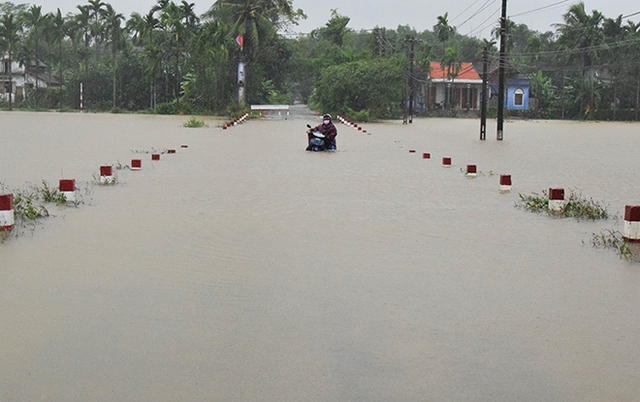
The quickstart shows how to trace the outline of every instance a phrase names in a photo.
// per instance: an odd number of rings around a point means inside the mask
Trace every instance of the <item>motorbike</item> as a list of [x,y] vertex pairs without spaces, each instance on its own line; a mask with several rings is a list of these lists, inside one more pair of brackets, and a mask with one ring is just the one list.
[[[308,148],[307,146],[306,150],[309,151],[317,152],[322,151],[328,151],[332,150],[325,139],[325,135],[318,131],[311,131],[308,135],[310,136]],[[308,123],[307,125],[308,128],[312,128]]]

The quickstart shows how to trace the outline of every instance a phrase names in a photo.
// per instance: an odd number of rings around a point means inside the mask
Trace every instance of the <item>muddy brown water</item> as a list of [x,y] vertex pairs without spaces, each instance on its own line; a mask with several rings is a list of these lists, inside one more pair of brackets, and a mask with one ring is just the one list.
[[[221,121],[206,118],[209,128],[183,129],[184,117],[84,114],[0,113],[0,180],[9,190],[30,183],[75,178],[83,204],[77,208],[48,206],[54,216],[0,246],[0,401],[632,401],[640,396],[640,266],[588,245],[592,234],[606,228],[621,230],[621,219],[586,222],[535,215],[513,207],[519,196],[555,187],[572,188],[607,204],[611,215],[621,215],[625,204],[640,205],[639,172],[640,124],[525,121],[506,122],[503,142],[495,141],[495,122],[490,122],[486,141],[480,142],[478,120],[417,119],[410,125],[392,122],[365,125],[367,134],[339,125],[338,153],[306,153],[305,124],[319,121],[310,117],[255,120],[222,131]],[[90,183],[102,164],[129,164],[134,157],[143,159],[142,171],[115,170],[119,184],[105,188]],[[511,174],[514,188],[508,195],[499,192],[499,174]],[[152,162],[148,151],[176,148],[177,153]],[[462,171],[467,164],[477,164],[478,177],[468,180]],[[452,157],[452,169],[442,168],[441,157]]]

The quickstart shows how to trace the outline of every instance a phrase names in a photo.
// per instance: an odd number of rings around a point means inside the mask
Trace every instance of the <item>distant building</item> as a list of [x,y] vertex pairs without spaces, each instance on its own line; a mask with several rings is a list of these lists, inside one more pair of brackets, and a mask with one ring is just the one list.
[[461,63],[459,71],[450,73],[442,69],[441,63],[432,61],[430,65],[429,82],[426,89],[429,109],[451,108],[458,109],[476,110],[480,108],[481,95],[482,89],[482,80],[472,63],[465,62]]
[[0,60],[0,101],[8,102],[11,93],[12,102],[21,101],[27,98],[29,92],[27,89],[35,88],[36,84],[40,88],[50,87],[55,86],[60,87],[62,83],[59,78],[51,74],[47,65],[39,61],[35,61],[29,62],[26,66],[15,60],[9,61],[8,54],[5,54]]
[[[506,87],[505,107],[509,110],[529,110],[530,86],[530,79],[525,75],[521,74],[516,70],[507,66],[505,74],[505,89]],[[495,67],[491,71],[489,75],[490,92],[497,95],[499,86],[499,68]]]

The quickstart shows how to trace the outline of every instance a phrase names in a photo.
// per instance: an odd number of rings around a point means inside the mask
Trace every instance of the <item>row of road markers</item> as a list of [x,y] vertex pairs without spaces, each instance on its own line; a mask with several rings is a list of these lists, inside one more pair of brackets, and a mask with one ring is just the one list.
[[[633,206],[631,205],[625,205],[623,236],[629,243],[640,243],[640,205]],[[548,210],[553,211],[562,211],[565,207],[565,191],[561,188],[549,188]],[[511,175],[500,175],[500,182],[499,193],[510,193],[512,185]],[[466,165],[466,177],[476,177],[477,173],[477,165]],[[442,166],[446,168],[451,167],[452,159],[449,157],[442,157]],[[430,153],[423,153],[423,159],[431,159]],[[408,153],[416,153],[416,149],[410,149]]]
[[[15,213],[13,207],[13,194],[0,194],[0,232],[7,231],[11,231],[15,225]],[[76,203],[76,187],[75,179],[60,179],[58,188],[59,192],[63,194],[68,202]],[[115,182],[112,165],[100,165],[99,184],[111,184]],[[142,166],[142,159],[132,159],[130,170],[134,171],[141,170]],[[160,160],[160,154],[156,153],[151,155],[151,160]],[[172,155],[176,153],[176,149],[170,149],[166,152]],[[188,148],[188,145],[184,144],[180,148]]]
[[363,129],[363,127],[358,125],[357,123],[352,122],[344,117],[339,115],[336,115],[337,119],[343,124],[344,124],[364,133],[367,133],[367,130]]
[[226,130],[229,127],[234,126],[241,123],[248,118],[249,113],[247,111],[240,116],[234,119],[230,122],[226,123],[222,126],[222,129]]
[[[500,175],[500,187],[499,189],[500,193],[507,193],[511,191],[512,184],[511,181],[511,175]],[[465,175],[469,178],[473,178],[477,176],[477,166],[474,164],[466,165]],[[452,157],[442,157],[442,166],[449,169],[452,165]],[[421,154],[423,159],[431,159],[431,154],[429,153],[425,152]],[[418,152],[414,149],[409,149],[409,153],[415,153]]]

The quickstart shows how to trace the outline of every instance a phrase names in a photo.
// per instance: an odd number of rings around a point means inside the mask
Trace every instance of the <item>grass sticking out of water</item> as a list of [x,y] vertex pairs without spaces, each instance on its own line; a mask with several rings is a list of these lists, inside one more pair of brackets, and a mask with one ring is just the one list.
[[632,244],[627,241],[619,231],[604,229],[599,233],[592,233],[591,243],[593,247],[598,248],[615,250],[621,258],[630,261],[640,262],[640,254],[639,245]]
[[204,121],[199,120],[194,117],[191,117],[188,121],[183,124],[183,127],[190,128],[197,128],[208,127],[208,125],[204,123]]
[[563,209],[556,211],[550,210],[548,206],[549,202],[548,191],[542,191],[542,195],[535,193],[528,195],[524,195],[519,192],[520,201],[516,203],[516,206],[535,213],[546,213],[550,216],[563,217],[572,217],[578,220],[586,219],[590,220],[609,219],[609,214],[605,203],[589,198],[584,197],[580,191],[573,189],[569,189]]
[[[12,237],[17,237],[28,232],[33,233],[36,227],[42,219],[50,216],[49,209],[43,204],[70,205],[77,207],[85,202],[78,199],[72,202],[68,202],[65,195],[57,189],[52,187],[46,180],[42,180],[42,185],[40,186],[29,183],[25,183],[21,188],[10,191],[13,196],[14,227],[12,231],[0,231],[0,244]],[[8,191],[4,183],[0,183],[0,193],[4,193]],[[89,194],[89,189],[84,191]]]

